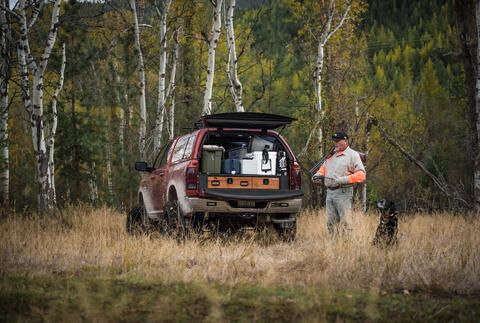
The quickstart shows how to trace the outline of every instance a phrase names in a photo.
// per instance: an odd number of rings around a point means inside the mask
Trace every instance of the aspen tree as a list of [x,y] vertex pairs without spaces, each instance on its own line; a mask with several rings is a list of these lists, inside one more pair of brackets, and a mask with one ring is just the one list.
[[211,35],[209,42],[208,59],[207,76],[202,115],[207,115],[211,113],[212,107],[212,98],[213,84],[215,69],[215,53],[219,38],[221,30],[221,12],[222,4],[223,0],[212,1],[214,8],[214,14]]
[[476,62],[477,66],[476,71],[476,91],[475,100],[476,120],[477,142],[477,154],[475,162],[474,175],[474,189],[475,205],[478,212],[480,209],[480,0],[477,0],[475,7],[476,32],[477,44],[477,53]]
[[[10,75],[10,45],[11,31],[10,18],[6,10],[0,10],[0,33],[1,31],[0,40],[0,206],[6,207],[9,203],[9,180],[10,176],[9,161],[8,132],[9,105],[8,86]],[[6,8],[9,8],[9,0],[3,0],[2,3]]]
[[[322,102],[322,82],[325,53],[325,48],[329,40],[342,26],[348,16],[351,6],[351,0],[346,0],[344,10],[338,23],[332,28],[333,20],[335,16],[335,0],[330,0],[326,23],[319,40],[317,50],[314,78],[314,84],[316,101],[315,108],[315,120],[314,125],[309,135],[305,145],[298,156],[301,156],[305,154],[309,146],[313,136],[316,134],[319,143],[323,143],[323,134],[321,124],[324,117],[324,114]],[[320,151],[320,155],[324,155],[321,147]]]
[[[17,45],[17,52],[20,71],[22,95],[22,99],[24,107],[29,117],[31,126],[33,147],[36,161],[38,192],[38,207],[40,212],[50,211],[55,206],[54,191],[52,180],[52,171],[49,165],[49,159],[45,137],[45,125],[43,103],[44,87],[43,80],[46,67],[56,40],[59,24],[60,8],[61,0],[54,0],[53,6],[50,29],[48,34],[47,43],[39,60],[35,60],[30,50],[29,31],[38,18],[40,11],[35,4],[30,24],[27,20],[26,8],[31,5],[24,0],[19,0],[17,5],[20,25],[20,35]],[[32,95],[30,95],[30,86],[29,71],[31,72],[33,80],[32,91]],[[41,1],[36,2],[38,5]]]
[[146,134],[146,122],[147,118],[146,103],[146,85],[145,68],[142,50],[141,46],[139,26],[136,7],[136,0],[131,0],[130,3],[131,9],[133,13],[133,17],[134,31],[136,51],[137,51],[138,67],[140,81],[139,85],[140,89],[140,118],[139,141],[139,151],[142,158],[145,158]]
[[160,18],[160,54],[159,71],[158,75],[159,79],[158,84],[158,96],[157,111],[154,138],[154,149],[156,153],[160,150],[162,143],[162,136],[165,112],[166,108],[166,76],[167,54],[167,16],[171,4],[171,0],[164,0],[161,5],[155,7]]
[[55,90],[54,94],[52,98],[51,106],[52,116],[52,124],[48,128],[48,151],[49,159],[48,163],[50,170],[49,174],[50,178],[51,188],[51,198],[55,206],[56,200],[55,176],[55,164],[54,157],[55,143],[55,139],[57,128],[58,121],[57,106],[58,97],[60,93],[63,88],[64,82],[64,78],[66,62],[66,58],[65,43],[63,43],[62,48],[62,57],[59,81]]
[[168,89],[167,94],[167,98],[170,98],[170,105],[169,114],[167,119],[169,123],[169,140],[172,140],[174,137],[174,127],[175,105],[175,97],[176,75],[177,65],[179,54],[179,42],[178,38],[179,30],[177,29],[174,33],[174,48],[171,67],[170,80]]
[[226,66],[228,82],[231,94],[234,101],[235,107],[237,112],[244,112],[243,102],[242,97],[243,88],[241,83],[238,77],[238,61],[236,52],[236,48],[233,19],[235,5],[236,1],[234,0],[226,0],[228,3],[226,10],[226,20],[225,24],[227,37],[228,51],[228,58]]

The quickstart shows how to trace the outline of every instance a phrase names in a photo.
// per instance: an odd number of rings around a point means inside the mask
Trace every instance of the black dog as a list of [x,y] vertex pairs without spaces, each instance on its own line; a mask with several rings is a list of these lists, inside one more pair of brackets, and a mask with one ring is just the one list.
[[378,225],[373,243],[374,245],[378,245],[389,246],[397,243],[397,224],[398,220],[397,213],[394,202],[386,199],[383,199],[375,202],[377,207],[377,208],[381,210],[380,220],[380,224]]

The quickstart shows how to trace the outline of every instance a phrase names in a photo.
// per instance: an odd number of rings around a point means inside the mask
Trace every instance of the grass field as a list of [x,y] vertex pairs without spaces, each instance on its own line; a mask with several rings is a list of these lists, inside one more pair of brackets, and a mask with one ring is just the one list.
[[211,320],[263,321],[268,320],[374,320],[393,319],[398,321],[453,320],[471,321],[480,318],[480,219],[476,217],[454,216],[446,214],[418,215],[402,218],[399,223],[400,235],[398,246],[385,250],[370,246],[377,223],[376,215],[355,214],[352,232],[348,238],[336,241],[328,240],[323,212],[305,212],[299,219],[298,237],[294,243],[282,243],[268,233],[246,233],[229,239],[207,236],[196,236],[183,242],[157,235],[132,237],[125,234],[125,216],[106,208],[94,210],[88,207],[71,207],[49,217],[13,215],[0,220],[0,269],[1,273],[0,320],[64,320],[69,317],[76,319],[102,321],[133,320],[188,320],[196,317]]

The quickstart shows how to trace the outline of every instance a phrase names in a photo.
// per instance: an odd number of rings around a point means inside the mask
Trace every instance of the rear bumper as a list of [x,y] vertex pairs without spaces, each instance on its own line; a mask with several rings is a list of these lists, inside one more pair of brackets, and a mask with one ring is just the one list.
[[292,190],[294,191],[283,189],[278,190],[270,189],[205,189],[204,193],[207,198],[211,198],[223,200],[237,200],[260,201],[280,201],[294,199],[298,198],[303,196],[303,191],[299,190]]
[[291,217],[282,217],[282,219],[276,219],[273,216],[271,222],[288,222],[295,221],[296,214],[301,210],[302,202],[301,198],[290,199],[267,202],[265,207],[261,208],[247,208],[233,207],[229,201],[207,198],[197,198],[185,197],[184,202],[182,206],[182,210],[186,215],[198,212],[204,213],[207,217],[209,213],[216,214],[223,214],[227,217],[230,213],[233,216],[241,214],[269,215],[280,214],[291,214]]

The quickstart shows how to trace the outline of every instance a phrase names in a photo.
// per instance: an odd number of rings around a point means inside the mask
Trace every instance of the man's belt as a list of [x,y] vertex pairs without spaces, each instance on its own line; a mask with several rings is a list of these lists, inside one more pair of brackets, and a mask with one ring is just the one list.
[[341,186],[333,186],[335,187],[331,186],[333,187],[327,187],[328,190],[336,190],[342,188]]
[[343,185],[341,186],[337,186],[327,187],[328,190],[335,190],[343,188],[348,188],[353,186],[351,185]]

